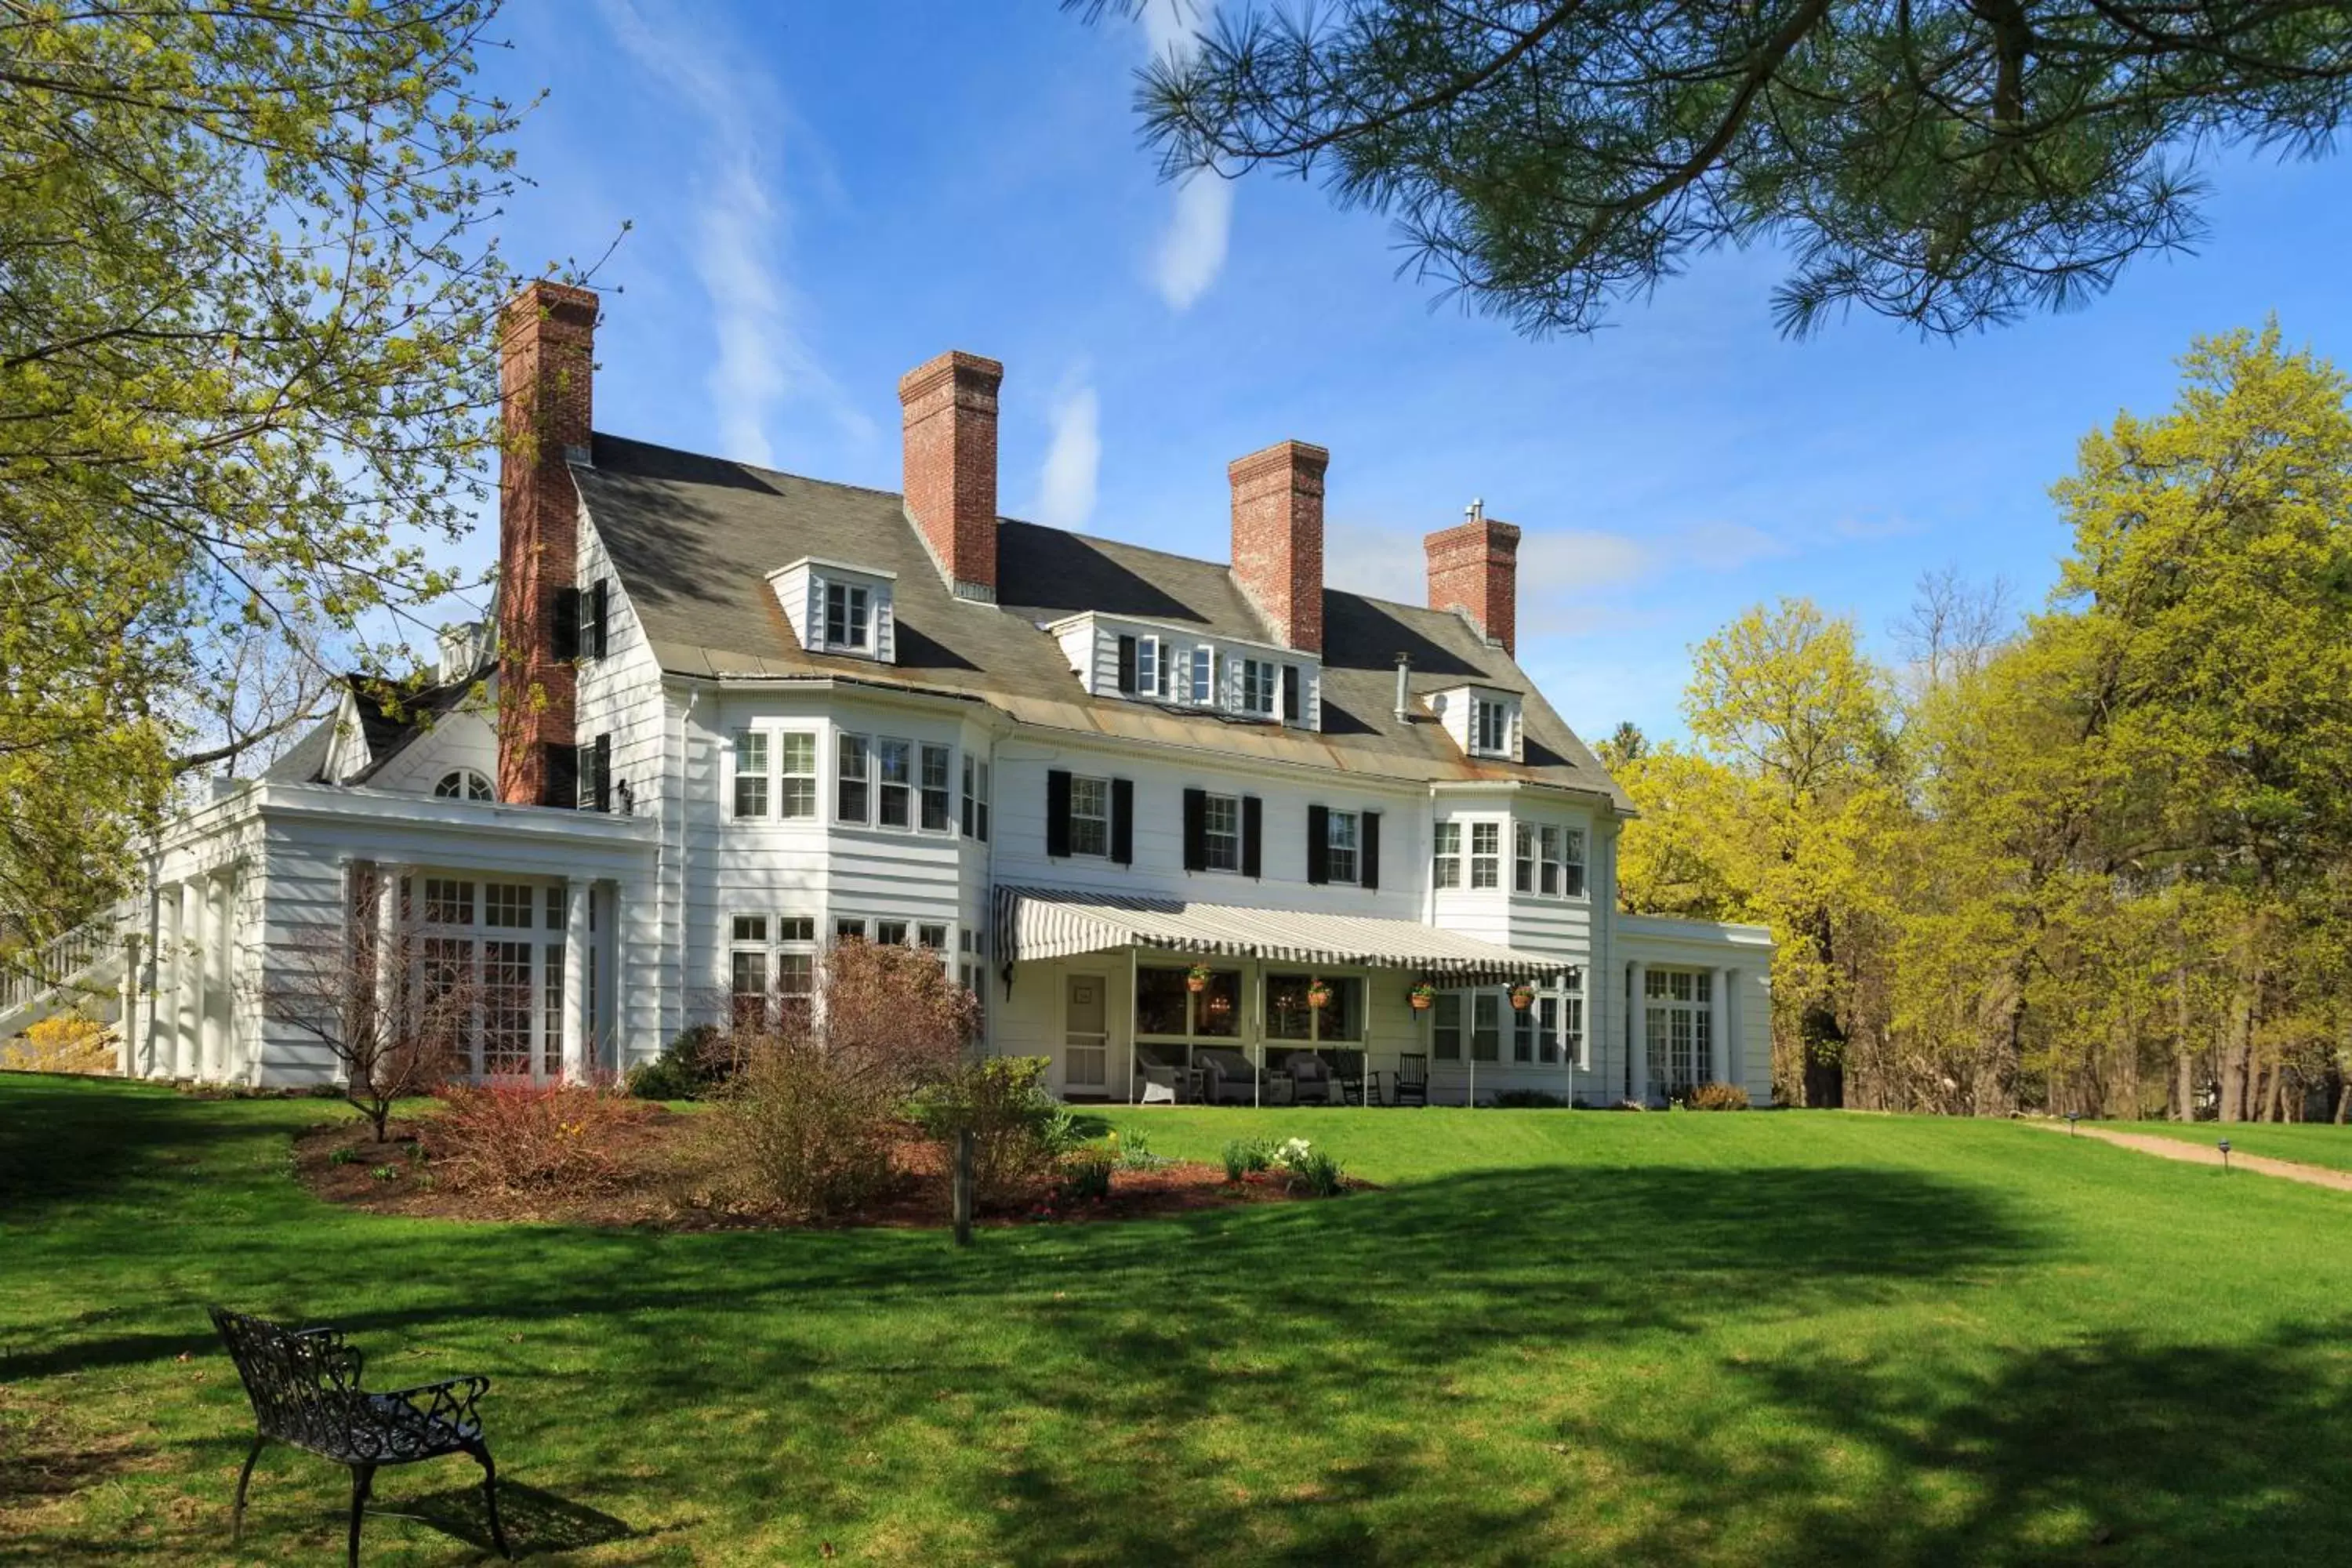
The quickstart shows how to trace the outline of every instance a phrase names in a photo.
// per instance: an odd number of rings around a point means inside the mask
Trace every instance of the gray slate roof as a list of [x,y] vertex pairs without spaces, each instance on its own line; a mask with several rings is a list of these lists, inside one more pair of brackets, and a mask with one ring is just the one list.
[[396,699],[383,678],[354,671],[341,678],[355,701],[368,763],[343,780],[324,779],[341,709],[324,718],[260,774],[264,779],[297,783],[361,783],[376,772],[466,697],[484,671],[453,682],[423,686]]
[[[1088,697],[1040,624],[1087,610],[1173,623],[1213,635],[1267,642],[1276,639],[1224,565],[1004,518],[998,530],[999,605],[982,605],[952,596],[896,493],[824,482],[598,433],[588,463],[572,468],[583,500],[664,669],[686,675],[830,676],[963,695],[999,706],[1024,722],[1417,780],[1520,779],[1602,794],[1627,808],[1627,798],[1506,652],[1489,645],[1459,616],[1326,589],[1323,726],[1318,735],[1115,697]],[[895,573],[896,664],[803,651],[766,576],[804,555]],[[1411,655],[1416,695],[1475,681],[1524,693],[1525,764],[1467,759],[1426,712],[1401,721],[1392,714],[1397,653]]]

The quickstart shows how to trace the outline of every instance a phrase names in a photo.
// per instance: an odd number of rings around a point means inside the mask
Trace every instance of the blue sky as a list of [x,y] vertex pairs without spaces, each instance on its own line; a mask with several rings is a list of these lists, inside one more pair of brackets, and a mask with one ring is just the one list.
[[2046,496],[2084,432],[2126,407],[2153,413],[2172,399],[2176,358],[2192,336],[2278,316],[2290,339],[2352,363],[2352,163],[2220,162],[2200,255],[2140,264],[2091,309],[1944,343],[1863,315],[1800,343],[1775,335],[1769,309],[1779,258],[1766,252],[1715,255],[1591,338],[1531,342],[1397,276],[1393,235],[1377,216],[1337,213],[1317,188],[1264,177],[1173,191],[1137,145],[1130,73],[1151,46],[1141,25],[1085,26],[1051,5],[736,6],[661,0],[512,0],[484,79],[509,95],[548,89],[519,143],[533,187],[510,205],[506,240],[519,267],[596,254],[625,219],[635,226],[596,279],[609,290],[596,392],[599,428],[835,479],[898,488],[897,376],[950,346],[1003,361],[1000,499],[1006,513],[1223,560],[1229,538],[1225,463],[1284,437],[1329,447],[1328,576],[1335,584],[1419,600],[1422,533],[1457,521],[1471,499],[1523,527],[1519,658],[1574,726],[1595,737],[1623,718],[1672,735],[1691,646],[1748,604],[1799,594],[1854,617],[1881,653],[1921,571],[1950,563],[2041,600],[2064,542]]

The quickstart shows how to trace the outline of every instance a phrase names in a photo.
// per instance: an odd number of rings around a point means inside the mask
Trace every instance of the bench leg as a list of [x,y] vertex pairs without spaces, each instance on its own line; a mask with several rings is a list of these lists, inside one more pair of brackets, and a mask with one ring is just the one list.
[[348,1557],[349,1568],[358,1568],[363,1508],[372,1491],[373,1465],[361,1464],[352,1466],[352,1493],[350,1516]]
[[511,1562],[513,1555],[503,1533],[498,1508],[495,1467],[486,1445],[473,1451],[484,1472],[482,1486],[486,1500],[489,1526],[494,1544],[502,1558]]
[[242,1513],[245,1506],[249,1480],[256,1463],[268,1440],[266,1435],[257,1435],[240,1472],[234,1498],[232,1516],[232,1546],[241,1543]]

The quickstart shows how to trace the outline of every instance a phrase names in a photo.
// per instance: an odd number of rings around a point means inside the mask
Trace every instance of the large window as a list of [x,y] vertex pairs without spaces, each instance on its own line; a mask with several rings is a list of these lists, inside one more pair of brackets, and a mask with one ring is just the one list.
[[1652,1089],[1672,1098],[1684,1096],[1708,1079],[1712,1048],[1711,976],[1707,972],[1651,969],[1645,973],[1644,1041]]
[[804,731],[785,731],[780,735],[782,774],[780,801],[781,816],[787,819],[814,817],[817,813],[816,735]]
[[835,582],[825,584],[825,641],[831,647],[863,650],[870,647],[870,600],[867,587]]
[[1433,826],[1432,885],[1439,889],[1461,887],[1461,824],[1454,822],[1439,822]]
[[1241,816],[1239,797],[1210,794],[1203,800],[1203,849],[1206,867],[1212,870],[1238,871],[1241,867]]
[[1240,1035],[1242,979],[1239,970],[1213,969],[1202,990],[1191,991],[1187,969],[1145,966],[1137,970],[1136,1031],[1139,1036],[1213,1041],[1232,1040]]
[[1109,782],[1099,778],[1072,777],[1071,784],[1069,830],[1070,853],[1075,856],[1107,857],[1108,853]]
[[1520,894],[1554,898],[1580,898],[1584,890],[1583,835],[1580,829],[1552,825],[1537,826],[1521,823],[1514,826],[1515,858],[1514,888]]
[[813,915],[785,913],[773,917],[759,913],[735,915],[730,921],[730,1016],[737,1027],[754,1028],[777,1023],[788,1027],[805,1022],[814,981],[816,921]]
[[908,741],[885,738],[876,742],[877,825],[884,827],[907,828],[912,826],[910,744]]
[[866,824],[869,812],[869,743],[865,736],[843,733],[837,737],[836,819],[845,823]]
[[925,742],[920,749],[920,826],[925,832],[945,833],[950,830],[950,750],[944,745]]
[[1318,984],[1317,977],[1304,974],[1268,974],[1265,984],[1265,1037],[1271,1040],[1355,1043],[1363,1037],[1363,980],[1350,976],[1327,977],[1319,981],[1327,994],[1321,1008],[1312,1005],[1311,988]]
[[770,790],[769,737],[762,731],[748,729],[736,731],[734,738],[734,816],[739,818],[760,818],[768,816]]
[[1500,824],[1493,822],[1477,822],[1471,825],[1471,886],[1474,889],[1497,888],[1499,883]]
[[989,837],[989,783],[990,764],[984,761],[978,761],[968,752],[964,754],[962,769],[962,831],[965,837],[984,842]]
[[1330,883],[1357,884],[1360,875],[1360,817],[1357,812],[1334,810],[1327,813],[1327,875]]

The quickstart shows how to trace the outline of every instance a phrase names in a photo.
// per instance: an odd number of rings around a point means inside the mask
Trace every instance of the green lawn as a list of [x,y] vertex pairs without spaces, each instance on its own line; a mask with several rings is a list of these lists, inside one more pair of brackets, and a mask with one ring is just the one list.
[[2097,1123],[2101,1127],[2116,1131],[2161,1136],[2212,1148],[2220,1139],[2227,1138],[2236,1152],[2352,1172],[2352,1128],[2319,1123],[2253,1124],[2183,1123],[2168,1121],[2117,1121]]
[[[334,1111],[320,1102],[197,1102],[145,1088],[0,1077],[0,1557],[44,1563],[336,1561],[344,1478],[322,1463],[275,1449],[257,1477],[244,1556],[227,1550],[227,1504],[248,1415],[201,1312],[207,1300],[350,1329],[386,1385],[478,1369],[497,1380],[487,1410],[520,1536],[596,1541],[562,1562],[859,1563],[2267,1563],[2338,1561],[2352,1532],[2352,1197],[2284,1182],[2247,1179],[2004,1123],[1784,1113],[1717,1116],[1436,1110],[1154,1111],[1120,1116],[1161,1152],[1211,1156],[1239,1131],[1314,1138],[1388,1190],[1162,1222],[994,1231],[962,1254],[934,1232],[664,1235],[396,1221],[320,1206],[288,1176],[289,1131]],[[379,1506],[439,1521],[371,1521],[370,1563],[472,1562],[472,1469],[456,1459],[382,1477]]]

